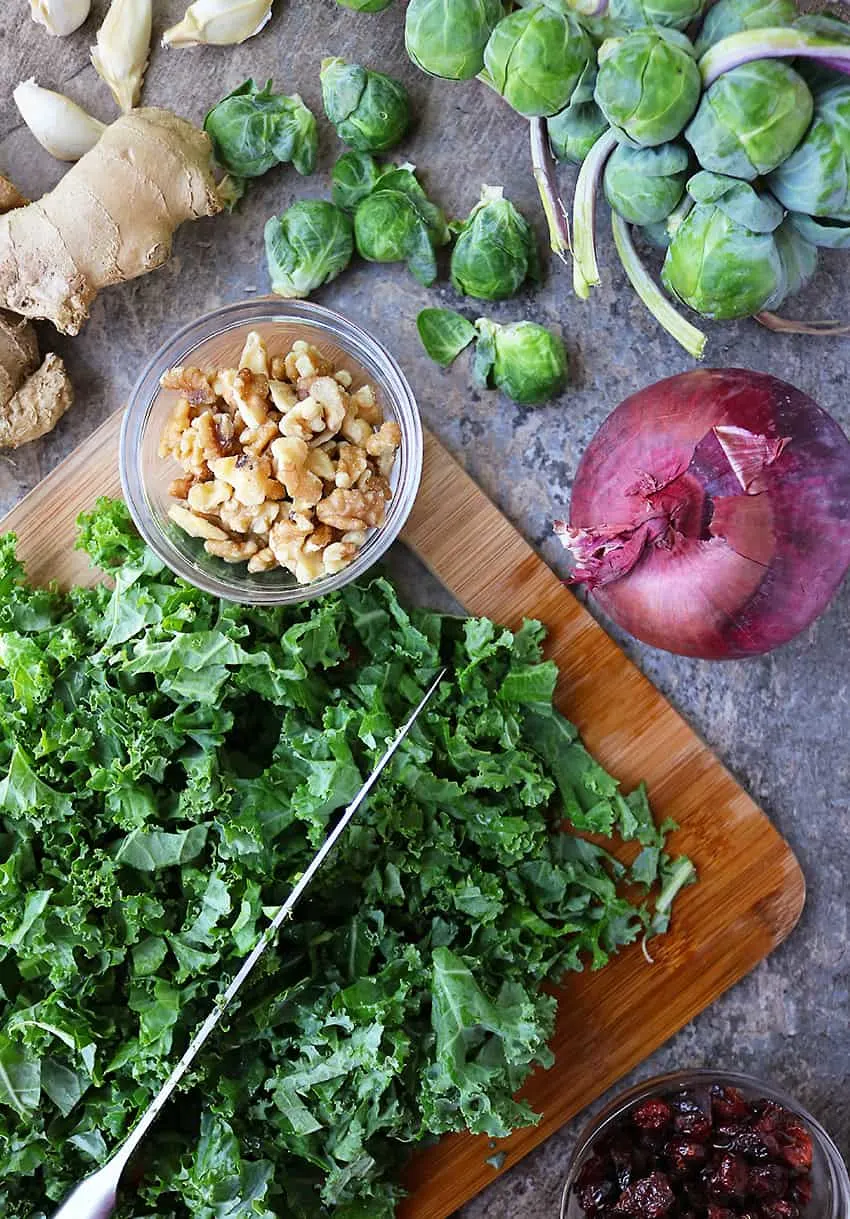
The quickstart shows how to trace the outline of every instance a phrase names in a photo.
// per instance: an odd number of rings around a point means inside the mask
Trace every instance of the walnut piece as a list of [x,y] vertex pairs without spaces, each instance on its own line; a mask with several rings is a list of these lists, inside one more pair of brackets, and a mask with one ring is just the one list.
[[392,496],[389,479],[402,437],[397,422],[384,419],[372,386],[365,383],[352,393],[353,375],[345,368],[336,369],[313,345],[298,339],[286,354],[270,354],[259,332],[249,332],[236,366],[208,370],[182,365],[163,373],[162,387],[178,395],[160,439],[160,457],[177,461],[183,473],[172,481],[170,518],[189,535],[203,540],[206,552],[257,574],[283,567],[302,585],[342,570],[354,560],[371,530],[384,523],[387,500]]

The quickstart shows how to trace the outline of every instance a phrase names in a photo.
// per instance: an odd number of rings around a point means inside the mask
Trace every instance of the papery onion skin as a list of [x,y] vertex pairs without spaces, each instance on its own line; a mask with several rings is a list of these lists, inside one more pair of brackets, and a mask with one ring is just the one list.
[[[767,652],[796,636],[823,611],[850,566],[850,443],[836,422],[802,391],[769,375],[740,369],[690,371],[657,383],[625,400],[601,426],[581,461],[573,489],[569,526],[556,522],[556,532],[577,561],[576,579],[591,573],[587,582],[599,606],[627,631],[643,642],[675,653],[708,659],[740,658]],[[724,445],[738,435],[768,438],[766,463],[747,494],[728,461]],[[626,547],[621,534],[598,569],[599,538],[626,530]],[[613,569],[628,567],[627,547],[639,556],[630,571],[605,583]],[[671,509],[677,517],[677,530],[668,528]],[[645,544],[634,533],[640,522]]]

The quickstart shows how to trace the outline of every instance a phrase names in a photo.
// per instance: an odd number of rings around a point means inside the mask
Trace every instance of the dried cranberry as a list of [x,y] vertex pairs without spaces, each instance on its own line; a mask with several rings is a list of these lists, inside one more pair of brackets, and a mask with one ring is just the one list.
[[812,1168],[813,1151],[811,1137],[805,1128],[798,1123],[787,1123],[781,1133],[779,1155],[789,1167],[799,1171],[807,1172]]
[[749,1106],[741,1092],[733,1087],[724,1087],[715,1083],[711,1090],[712,1109],[715,1117],[721,1121],[731,1121],[749,1116]]
[[760,1211],[761,1219],[799,1219],[800,1212],[795,1204],[791,1201],[780,1199],[775,1199],[762,1204]]
[[778,1127],[784,1124],[790,1116],[787,1110],[777,1103],[766,1100],[755,1101],[752,1107],[757,1120],[753,1123],[755,1129],[763,1132],[774,1133]]
[[788,1174],[786,1169],[780,1165],[774,1164],[760,1164],[749,1168],[748,1188],[755,1198],[770,1200],[781,1198],[788,1192]]
[[738,1156],[731,1154],[725,1154],[720,1157],[710,1183],[711,1192],[716,1195],[734,1197],[742,1197],[746,1192],[749,1184],[750,1170],[745,1160]]
[[712,1132],[712,1122],[708,1116],[700,1112],[692,1112],[690,1113],[681,1113],[674,1116],[673,1123],[674,1130],[678,1133],[700,1142],[706,1142],[710,1139]]
[[810,1177],[806,1176],[802,1176],[792,1180],[790,1192],[792,1200],[802,1208],[805,1208],[811,1200],[812,1194],[812,1182]]
[[670,1105],[660,1098],[650,1098],[637,1107],[631,1114],[632,1121],[639,1129],[651,1131],[659,1131],[668,1126],[673,1116]]
[[709,1203],[707,1210],[707,1219],[736,1219],[734,1212],[723,1206]]
[[663,1219],[670,1212],[675,1200],[674,1193],[666,1176],[659,1172],[653,1172],[647,1177],[637,1180],[624,1191],[617,1204],[616,1211],[636,1219]]
[[609,1153],[620,1190],[625,1190],[635,1178],[641,1175],[635,1164],[635,1150],[629,1143],[625,1136],[621,1136],[610,1144]]
[[780,1145],[777,1136],[771,1133],[759,1131],[741,1124],[723,1124],[718,1127],[713,1143],[718,1148],[742,1154],[759,1161],[777,1157],[780,1152]]
[[666,1144],[665,1153],[673,1172],[681,1176],[701,1167],[705,1164],[708,1152],[704,1143],[693,1140],[677,1139]]
[[602,1155],[594,1151],[587,1158],[579,1171],[576,1181],[577,1189],[602,1182],[606,1177],[606,1163]]
[[604,1180],[599,1182],[578,1187],[575,1192],[579,1202],[586,1212],[594,1216],[598,1215],[601,1209],[609,1203],[613,1202],[618,1191],[614,1183],[608,1180]]

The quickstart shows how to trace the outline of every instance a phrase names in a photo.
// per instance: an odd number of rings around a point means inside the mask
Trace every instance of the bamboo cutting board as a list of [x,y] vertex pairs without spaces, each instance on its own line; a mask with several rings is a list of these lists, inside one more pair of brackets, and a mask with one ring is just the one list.
[[[791,850],[756,805],[658,691],[643,676],[432,435],[427,435],[422,486],[403,539],[452,594],[469,610],[515,628],[529,615],[542,620],[549,630],[548,651],[562,672],[556,698],[561,710],[578,725],[591,752],[629,788],[645,778],[656,815],[680,822],[672,848],[694,857],[701,883],[686,890],[677,906],[671,934],[653,942],[654,965],[634,945],[597,974],[570,975],[560,991],[560,1015],[554,1039],[555,1066],[535,1074],[522,1091],[543,1120],[501,1142],[504,1171],[604,1091],[757,964],[790,933],[802,911],[805,881]],[[76,516],[99,496],[121,494],[116,460],[120,413],[105,423],[6,517],[1,527],[18,532],[20,553],[34,582],[84,583],[94,579],[84,555],[73,549]],[[493,1152],[484,1138],[457,1134],[416,1155],[406,1178],[411,1194],[399,1209],[399,1219],[444,1219],[493,1180],[497,1172],[484,1161]]]

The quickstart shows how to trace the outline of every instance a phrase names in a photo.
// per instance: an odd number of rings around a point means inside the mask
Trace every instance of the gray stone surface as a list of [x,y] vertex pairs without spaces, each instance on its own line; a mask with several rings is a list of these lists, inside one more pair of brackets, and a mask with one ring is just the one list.
[[[804,636],[769,658],[716,666],[659,654],[626,641],[624,645],[767,810],[798,853],[809,882],[809,900],[801,924],[788,943],[636,1071],[636,1078],[677,1065],[714,1064],[750,1070],[786,1086],[823,1118],[846,1154],[850,1142],[847,881],[850,870],[850,817],[848,811],[850,692],[846,671],[850,582],[820,622]],[[357,265],[316,298],[355,317],[397,354],[419,398],[424,418],[496,502],[559,571],[565,567],[550,534],[550,520],[566,510],[576,462],[602,419],[620,399],[649,381],[691,367],[691,360],[661,332],[630,292],[609,251],[607,219],[601,216],[603,285],[586,305],[572,298],[568,273],[555,263],[541,290],[489,310],[500,321],[528,316],[562,328],[572,357],[572,384],[560,401],[535,411],[519,409],[498,395],[471,390],[466,357],[448,372],[437,371],[420,350],[412,322],[420,306],[454,300],[445,282],[432,291],[419,287],[402,268]],[[477,82],[453,85],[416,74],[403,56],[402,3],[375,17],[343,11],[331,0],[278,0],[274,18],[260,36],[237,49],[154,50],[143,99],[200,120],[209,106],[249,75],[301,94],[318,108],[318,62],[329,53],[361,59],[404,78],[414,99],[418,123],[398,154],[419,164],[432,194],[454,215],[467,212],[483,182],[502,184],[543,233],[521,120]],[[341,148],[323,125],[320,173],[305,182],[284,167],[254,186],[238,213],[185,227],[176,238],[174,259],[164,270],[102,295],[82,336],[62,341],[43,327],[43,344],[64,354],[77,387],[78,403],[50,437],[0,459],[0,509],[8,508],[121,403],[147,354],[185,320],[221,303],[268,289],[261,239],[264,219],[300,196],[327,194],[326,172]],[[104,120],[114,114],[110,96],[88,63],[87,51],[106,3],[96,0],[87,26],[67,40],[50,39],[29,21],[27,0],[3,0],[0,12],[0,167],[32,197],[53,185],[63,172],[21,126],[10,92],[23,77],[65,90]],[[850,428],[850,405],[846,393],[849,341],[771,336],[752,323],[710,327],[709,363],[767,370],[799,385]],[[562,1131],[463,1210],[463,1219],[553,1219],[575,1126]],[[847,315],[847,253],[830,255],[796,309],[822,318]],[[180,0],[156,0],[157,33],[182,12]]]

